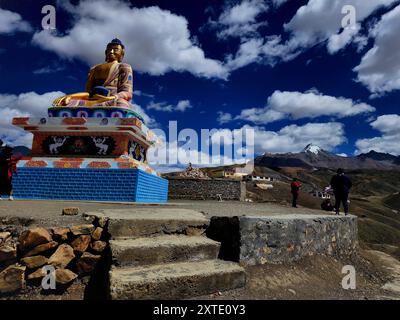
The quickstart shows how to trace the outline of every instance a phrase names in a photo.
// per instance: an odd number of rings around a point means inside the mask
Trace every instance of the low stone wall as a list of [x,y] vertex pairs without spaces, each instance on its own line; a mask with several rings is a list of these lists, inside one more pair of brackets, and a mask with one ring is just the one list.
[[246,194],[246,187],[244,182],[236,180],[218,179],[204,179],[182,178],[169,178],[169,199],[176,199],[199,200],[209,200],[207,199],[219,200],[219,194],[223,200],[235,200],[244,201]]
[[295,261],[307,256],[317,254],[321,254],[337,256],[347,255],[353,252],[357,245],[358,230],[357,229],[357,219],[355,216],[341,217],[323,215],[287,215],[283,216],[261,217],[240,217],[240,234],[241,238],[240,261],[246,264],[251,265],[270,263],[279,263]]
[[319,254],[335,256],[346,256],[350,254],[356,249],[358,236],[357,223],[357,218],[353,216],[311,215],[278,215],[276,216],[251,216],[229,217],[212,217],[209,228],[207,230],[207,236],[214,240],[221,242],[220,259],[240,262],[245,265],[257,265],[269,263],[276,264],[296,261],[304,257]]

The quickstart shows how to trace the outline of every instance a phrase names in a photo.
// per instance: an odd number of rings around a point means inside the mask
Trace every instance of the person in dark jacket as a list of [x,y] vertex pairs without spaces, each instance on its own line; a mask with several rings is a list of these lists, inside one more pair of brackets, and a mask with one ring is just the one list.
[[0,156],[0,201],[1,199],[1,195],[8,195],[10,200],[14,200],[13,196],[13,192],[12,183],[13,174],[17,172],[17,162],[23,157],[20,155],[13,155],[13,148],[3,144]]
[[292,207],[297,208],[297,201],[299,194],[299,192],[301,185],[297,180],[297,178],[293,178],[293,180],[291,184],[292,202]]
[[342,203],[344,208],[344,212],[346,216],[347,215],[349,210],[348,203],[348,198],[350,190],[352,186],[352,183],[350,179],[344,174],[344,171],[341,167],[337,170],[337,174],[332,177],[330,184],[333,190],[335,197],[335,207],[336,215],[339,215],[340,204]]

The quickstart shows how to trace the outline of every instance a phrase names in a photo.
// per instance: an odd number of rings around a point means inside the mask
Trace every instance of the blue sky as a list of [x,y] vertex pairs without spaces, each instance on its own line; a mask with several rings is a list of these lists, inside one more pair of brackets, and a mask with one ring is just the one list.
[[[314,143],[333,153],[351,155],[372,150],[399,155],[400,121],[399,110],[400,90],[400,0],[292,0],[182,1],[176,0],[154,1],[92,0],[82,1],[0,0],[0,137],[15,145],[30,145],[30,136],[9,124],[13,116],[42,116],[54,98],[62,94],[83,91],[89,66],[103,61],[105,45],[114,37],[119,37],[126,45],[125,62],[134,66],[134,107],[144,114],[150,127],[167,130],[169,121],[178,121],[178,128],[209,129],[227,129],[254,128],[256,153],[271,152],[299,152],[309,143]],[[56,8],[56,31],[42,30],[42,6],[52,3]],[[347,15],[341,11],[344,5],[354,5],[356,21],[350,28],[342,28],[342,19]]]

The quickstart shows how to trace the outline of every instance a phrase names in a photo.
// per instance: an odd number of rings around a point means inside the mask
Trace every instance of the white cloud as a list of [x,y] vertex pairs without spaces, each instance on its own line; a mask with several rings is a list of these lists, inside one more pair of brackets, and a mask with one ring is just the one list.
[[31,32],[32,28],[29,23],[23,20],[21,16],[17,13],[11,11],[5,10],[0,8],[0,34],[11,34],[17,32]]
[[381,132],[382,136],[365,139],[361,139],[357,140],[356,145],[357,148],[356,153],[367,153],[372,150],[374,150],[378,152],[389,153],[396,155],[400,155],[400,116],[396,114],[386,115],[380,116],[374,121],[370,123],[371,127]]
[[189,100],[182,100],[180,101],[179,101],[175,109],[177,111],[184,112],[188,109],[192,108],[192,106]]
[[295,125],[289,125],[276,132],[272,131],[267,131],[259,127],[255,127],[255,152],[259,154],[266,152],[276,153],[301,152],[307,144],[312,143],[321,147],[322,149],[330,151],[332,150],[346,141],[344,128],[343,124],[336,122],[329,122],[327,123],[309,123],[301,126]]
[[358,74],[358,80],[365,85],[373,93],[380,93],[389,92],[393,90],[400,89],[400,37],[399,33],[400,27],[400,5],[395,8],[383,16],[373,29],[372,34],[375,39],[374,45],[363,57],[360,64],[354,69]]
[[154,118],[151,118],[144,110],[140,105],[133,103],[132,104],[132,109],[141,115],[143,118],[147,127],[152,128],[159,126],[159,125]]
[[51,66],[47,66],[37,69],[32,72],[35,74],[45,74],[56,73],[65,70],[66,68],[65,66],[55,65]]
[[175,105],[168,104],[165,102],[157,102],[157,103],[153,101],[147,106],[147,110],[154,110],[162,112],[176,112],[174,111],[184,112],[188,109],[189,109],[193,107],[190,102],[189,100],[181,100]]
[[55,98],[64,95],[64,93],[58,91],[56,92],[50,92],[43,94],[38,94],[34,92],[23,93],[18,95],[4,94],[0,94],[0,104],[2,107],[0,110],[0,135],[1,139],[15,146],[20,145],[24,145],[31,148],[32,139],[32,135],[20,128],[16,127],[11,124],[13,117],[35,116],[33,117],[47,116],[47,109]]
[[227,6],[220,16],[217,22],[212,24],[219,29],[217,36],[221,39],[226,39],[226,37],[245,37],[257,35],[257,30],[262,26],[267,25],[267,22],[257,22],[256,19],[260,14],[267,11],[268,7],[263,0],[245,0],[240,3],[232,6]]
[[75,22],[74,26],[63,35],[56,36],[44,31],[35,34],[32,42],[47,50],[53,51],[64,58],[81,60],[91,65],[104,61],[104,50],[107,43],[117,35],[126,46],[125,61],[133,65],[133,69],[155,75],[162,75],[169,71],[189,72],[195,75],[210,78],[221,78],[225,79],[228,75],[221,62],[213,59],[206,58],[202,49],[194,44],[190,37],[187,20],[183,17],[157,7],[131,8],[129,4],[119,0],[87,0],[75,6],[69,3],[66,7],[74,16]]
[[149,94],[141,91],[142,90],[134,90],[133,94],[135,95],[133,96],[142,96],[150,98],[154,98],[155,96],[153,94]]
[[238,120],[242,120],[252,122],[258,124],[263,124],[272,122],[287,118],[297,119],[306,118],[315,118],[323,116],[331,116],[337,118],[342,118],[375,111],[375,108],[365,103],[359,103],[352,100],[341,97],[339,98],[322,94],[317,91],[311,91],[303,93],[299,92],[275,91],[268,99],[266,107],[262,108],[257,108],[243,109],[240,114],[233,119]]
[[279,7],[288,1],[289,0],[272,0],[273,3],[275,7]]
[[[273,51],[270,55],[268,50],[263,50],[263,52],[272,64],[280,60],[286,61],[292,59],[304,50],[320,43],[327,41],[328,52],[333,54],[342,49],[353,41],[357,41],[360,47],[360,39],[359,33],[360,27],[359,23],[363,21],[373,13],[377,9],[382,6],[388,6],[397,0],[377,0],[373,1],[357,0],[311,0],[305,5],[300,7],[292,19],[284,25],[284,30],[290,34],[289,39],[283,43],[278,36],[273,37],[265,42],[265,47]],[[342,13],[342,8],[346,5],[351,5],[355,7],[356,11],[356,20],[357,24],[354,29],[342,29],[342,21],[345,16]]]
[[329,39],[328,42],[327,47],[328,51],[330,54],[334,54],[339,51],[353,41],[354,37],[358,34],[361,28],[360,24],[355,24],[357,25],[353,28],[348,28],[344,29],[341,33],[332,35]]
[[227,113],[220,111],[217,112],[218,115],[217,120],[220,125],[221,123],[221,125],[229,122],[232,121],[232,115],[229,113]]
[[251,39],[242,43],[239,48],[234,59],[231,55],[227,57],[226,66],[229,70],[235,70],[261,60],[260,53],[262,49],[263,41],[262,39]]
[[255,22],[257,16],[268,8],[267,7],[263,0],[245,0],[241,2],[241,3],[228,8],[223,12],[219,18],[219,22],[226,25],[244,24],[251,23]]

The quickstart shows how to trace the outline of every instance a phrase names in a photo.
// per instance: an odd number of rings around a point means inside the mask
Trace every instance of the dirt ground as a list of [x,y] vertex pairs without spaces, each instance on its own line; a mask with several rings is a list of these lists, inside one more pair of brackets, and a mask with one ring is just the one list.
[[[341,259],[319,255],[308,257],[293,263],[281,265],[274,265],[268,264],[260,266],[254,266],[246,267],[247,282],[244,288],[197,297],[196,299],[246,300],[369,300],[400,300],[400,290],[385,290],[383,287],[392,289],[393,285],[397,285],[399,280],[400,262],[383,253],[370,250],[359,249],[352,257]],[[344,290],[341,285],[344,275],[341,268],[345,265],[351,265],[355,267],[356,273],[356,290]],[[394,267],[397,272],[392,272]]]

